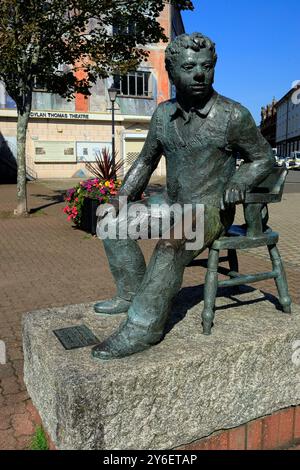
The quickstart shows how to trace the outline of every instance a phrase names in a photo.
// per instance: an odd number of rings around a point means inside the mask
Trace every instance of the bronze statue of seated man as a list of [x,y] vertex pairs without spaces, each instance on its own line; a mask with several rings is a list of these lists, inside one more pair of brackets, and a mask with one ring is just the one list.
[[[247,191],[256,185],[268,175],[275,163],[271,147],[262,136],[248,110],[238,103],[220,95],[213,89],[214,71],[217,59],[214,42],[199,33],[181,35],[167,46],[165,62],[169,76],[176,88],[176,98],[162,103],[157,108],[152,118],[147,138],[141,153],[127,174],[121,187],[120,194],[132,202],[138,200],[145,189],[163,154],[166,159],[167,185],[164,203],[171,204],[204,204],[204,245],[193,250],[186,248],[187,238],[175,239],[171,230],[169,238],[158,241],[148,266],[135,239],[107,239],[103,240],[110,267],[117,286],[117,295],[112,299],[96,303],[95,310],[98,314],[114,314],[127,311],[127,319],[111,337],[93,348],[92,355],[96,358],[104,359],[119,358],[144,350],[162,339],[165,325],[173,298],[180,289],[185,267],[202,251],[223,234],[233,221],[235,204],[243,202]],[[236,171],[236,156],[238,152],[245,163]],[[117,197],[112,203],[117,210],[119,205]],[[151,207],[151,200],[142,204]],[[98,224],[104,223],[105,217]]]

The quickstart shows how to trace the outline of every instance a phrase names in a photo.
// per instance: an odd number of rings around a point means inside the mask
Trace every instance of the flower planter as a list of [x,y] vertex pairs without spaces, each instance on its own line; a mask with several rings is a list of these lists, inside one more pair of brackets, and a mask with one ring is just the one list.
[[79,183],[73,188],[67,190],[65,199],[66,205],[62,211],[67,215],[67,220],[74,223],[81,229],[94,235],[96,231],[97,220],[96,213],[97,208],[100,204],[104,204],[109,202],[111,196],[115,196],[118,192],[121,182],[120,180],[101,180],[97,178],[93,178]]
[[80,224],[80,228],[85,231],[92,234],[92,235],[96,234],[96,229],[97,221],[96,212],[97,208],[100,204],[98,199],[86,198],[85,197],[82,208]]

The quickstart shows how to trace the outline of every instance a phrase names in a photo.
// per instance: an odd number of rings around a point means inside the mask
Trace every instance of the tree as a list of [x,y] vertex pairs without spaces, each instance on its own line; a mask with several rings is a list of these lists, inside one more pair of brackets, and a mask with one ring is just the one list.
[[[167,38],[157,20],[166,3],[164,0],[5,0],[0,1],[0,78],[4,83],[8,93],[16,103],[18,116],[17,127],[17,157],[18,165],[17,188],[17,214],[27,214],[26,179],[26,164],[25,153],[27,128],[31,110],[33,90],[36,84],[42,85],[49,92],[71,99],[76,91],[89,96],[89,89],[98,77],[105,78],[116,71],[123,73],[136,67],[149,53],[142,47],[150,43],[156,43],[161,40],[165,42]],[[194,9],[190,0],[171,1],[179,10]],[[128,34],[128,24],[134,25]],[[113,25],[117,34],[111,34]],[[85,73],[79,74],[79,69]]]

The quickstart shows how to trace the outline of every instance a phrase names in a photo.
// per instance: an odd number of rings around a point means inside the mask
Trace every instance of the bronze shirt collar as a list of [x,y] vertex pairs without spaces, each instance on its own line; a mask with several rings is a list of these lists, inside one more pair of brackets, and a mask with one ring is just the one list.
[[173,120],[180,116],[187,122],[189,121],[192,113],[195,112],[198,116],[202,117],[206,117],[215,103],[218,96],[217,92],[213,91],[213,92],[210,98],[202,108],[200,108],[192,107],[188,112],[184,110],[178,101],[174,101],[174,107],[170,115],[171,119],[172,120]]

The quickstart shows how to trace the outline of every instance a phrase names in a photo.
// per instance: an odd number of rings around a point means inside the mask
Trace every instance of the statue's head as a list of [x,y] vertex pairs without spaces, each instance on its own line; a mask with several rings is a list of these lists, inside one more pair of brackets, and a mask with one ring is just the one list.
[[190,35],[186,34],[178,36],[170,43],[166,49],[165,62],[169,76],[182,98],[187,100],[200,101],[206,98],[210,94],[214,80],[214,69],[217,59],[217,55],[215,49],[215,44],[207,37],[199,33],[194,33]]

